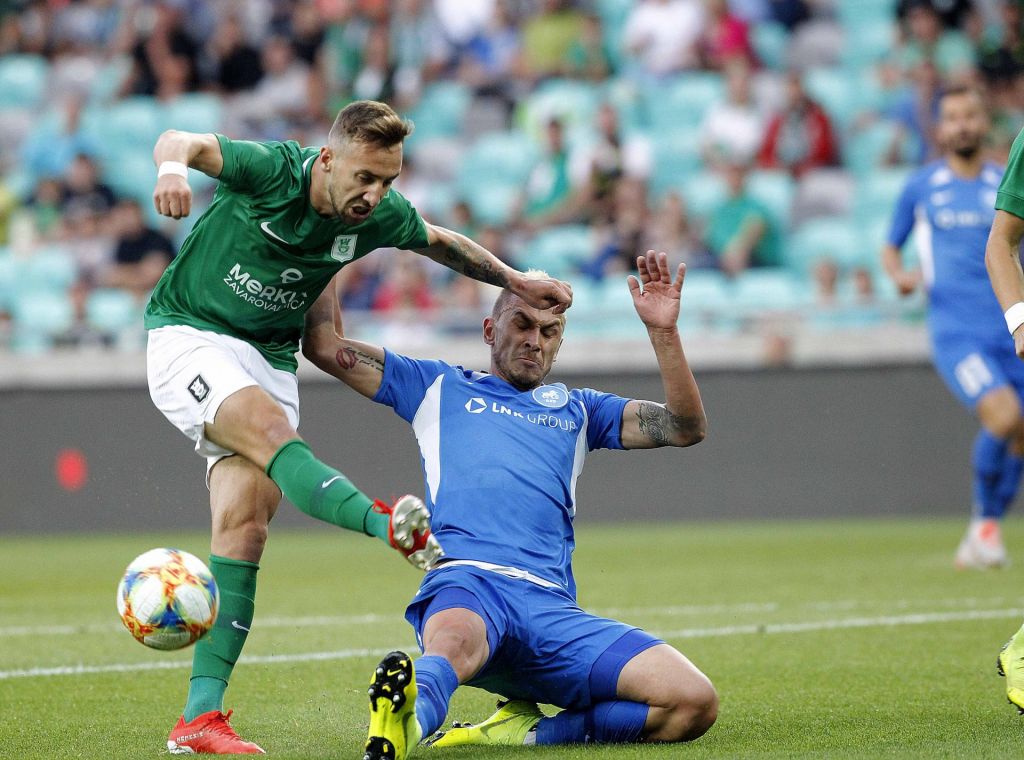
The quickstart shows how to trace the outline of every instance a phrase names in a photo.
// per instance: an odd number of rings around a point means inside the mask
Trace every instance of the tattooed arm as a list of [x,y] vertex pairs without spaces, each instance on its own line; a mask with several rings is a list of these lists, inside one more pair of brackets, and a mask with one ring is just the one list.
[[427,224],[428,244],[426,248],[416,249],[416,252],[473,279],[507,289],[519,296],[528,304],[540,309],[552,309],[555,314],[563,313],[572,303],[572,290],[570,284],[554,279],[527,279],[518,271],[505,264],[487,250],[464,235],[435,225]]
[[332,280],[306,314],[302,346],[303,355],[321,370],[337,378],[364,396],[374,398],[383,380],[384,360],[385,354],[383,348],[344,337],[336,280]]
[[688,446],[702,441],[706,434],[707,422],[698,387],[685,357],[676,323],[679,315],[680,294],[685,274],[685,265],[680,265],[675,283],[668,268],[666,254],[649,251],[646,256],[638,257],[639,279],[630,276],[629,285],[637,313],[646,326],[657,359],[666,397],[664,404],[641,400],[629,400],[623,411],[621,438],[624,448],[631,449],[664,446]]

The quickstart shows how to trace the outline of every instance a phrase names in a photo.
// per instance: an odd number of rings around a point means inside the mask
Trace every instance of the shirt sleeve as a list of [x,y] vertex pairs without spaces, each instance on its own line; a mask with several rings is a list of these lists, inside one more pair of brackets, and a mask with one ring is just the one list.
[[889,231],[886,240],[889,244],[901,249],[912,231],[915,219],[915,208],[917,200],[916,182],[912,179],[905,186],[897,201]]
[[385,349],[384,370],[381,385],[373,399],[374,401],[391,407],[400,417],[411,423],[428,390],[451,367],[444,362],[427,360],[416,360]]
[[216,134],[223,157],[223,169],[217,179],[233,190],[245,194],[260,194],[281,189],[291,181],[291,175],[286,166],[280,143],[257,142],[231,139],[221,134]]
[[581,400],[588,415],[587,440],[589,450],[602,448],[611,449],[622,449],[621,428],[623,411],[628,399],[616,395],[585,388],[579,391]]
[[1012,214],[1020,218],[1024,218],[1024,130],[1022,130],[1015,139],[1010,152],[1009,161],[997,192],[995,208]]
[[389,239],[383,245],[406,250],[426,247],[428,245],[426,224],[414,206],[396,190],[392,189],[389,193],[389,197],[391,209],[391,217],[385,227],[389,233]]

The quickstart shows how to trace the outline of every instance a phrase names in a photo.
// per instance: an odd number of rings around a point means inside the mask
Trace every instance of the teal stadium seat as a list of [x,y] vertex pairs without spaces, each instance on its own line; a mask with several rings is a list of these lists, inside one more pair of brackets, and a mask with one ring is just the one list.
[[47,61],[42,56],[22,54],[0,56],[0,109],[25,108],[34,108],[40,105],[45,97],[49,68]]
[[754,268],[740,273],[733,282],[732,295],[734,308],[740,313],[748,317],[755,317],[772,313],[798,310],[810,301],[810,292],[803,280],[784,268]]
[[458,136],[461,132],[465,116],[472,99],[471,93],[466,86],[454,81],[443,81],[430,84],[424,90],[418,102],[408,115],[415,125],[415,137],[421,141],[436,138],[449,138]]
[[90,106],[83,115],[83,125],[89,132],[102,138],[100,142],[106,158],[111,158],[133,151],[142,151],[151,157],[153,146],[163,130],[171,126],[163,121],[164,115],[163,109],[153,98],[142,96],[134,96],[117,102],[108,106]]
[[526,179],[537,158],[537,149],[533,142],[521,132],[494,132],[482,136],[465,154],[459,169],[456,185],[458,191],[470,204],[475,215],[485,224],[503,224],[509,221]]
[[861,176],[858,180],[855,196],[854,215],[859,222],[866,224],[877,218],[890,219],[896,203],[913,169],[909,168],[880,168]]
[[[900,129],[894,122],[886,120],[878,120],[860,129],[853,131],[845,142],[843,150],[844,156],[844,164],[856,175],[865,175],[884,165],[893,147],[899,139]],[[899,159],[914,151],[913,145],[904,145],[900,150]]]
[[[139,201],[146,212],[152,207],[152,196],[157,177],[156,170],[152,157],[152,146],[147,152],[137,149],[103,159],[101,164],[105,181],[119,194],[131,197]],[[208,181],[199,179],[202,172],[191,171],[188,178],[194,192]]]
[[600,87],[592,83],[575,80],[551,79],[541,84],[521,102],[516,114],[516,121],[526,134],[539,139],[550,119],[557,118],[563,123],[569,143],[593,133],[596,112],[604,97]]
[[788,229],[790,224],[792,207],[796,189],[795,181],[789,173],[783,171],[765,170],[755,170],[749,176],[747,185],[749,194],[767,207],[782,230]]
[[871,266],[871,258],[877,256],[878,249],[871,250],[867,245],[863,232],[856,223],[845,216],[833,217],[820,217],[808,221],[790,235],[784,249],[784,260],[788,269],[797,274],[806,275],[810,273],[818,261],[827,258],[836,262],[839,267]]
[[217,132],[221,130],[223,118],[223,104],[220,97],[205,93],[188,93],[179,96],[163,106],[162,123],[170,128],[199,133]]
[[719,205],[726,199],[728,191],[724,180],[715,172],[708,170],[691,175],[685,179],[677,189],[681,191],[690,214],[699,218],[705,218]]
[[539,232],[527,246],[519,261],[523,268],[532,268],[547,271],[552,277],[563,278],[570,276],[579,266],[594,257],[595,251],[595,242],[589,228],[583,225],[562,225],[547,228]]
[[777,23],[762,22],[753,25],[751,32],[751,41],[758,58],[765,67],[775,70],[785,69],[787,50],[791,37],[785,27]]
[[717,270],[699,269],[688,269],[681,294],[680,313],[680,327],[688,330],[716,326],[723,316],[728,314],[732,301],[730,290],[730,284],[724,274]]
[[62,292],[51,290],[26,290],[20,292],[15,299],[11,309],[13,320],[12,350],[19,353],[40,353],[50,350],[58,338],[70,331],[74,324],[74,308],[68,296]]
[[806,89],[813,99],[822,105],[833,121],[840,135],[848,130],[865,107],[862,92],[862,83],[863,77],[858,74],[852,74],[842,67],[814,67],[805,73],[803,81]]
[[864,25],[884,20],[892,21],[896,16],[896,8],[897,0],[844,0],[834,4],[837,17],[844,28],[851,29],[857,29]]
[[0,252],[0,313],[9,312],[19,289],[19,261],[4,247]]
[[841,57],[842,64],[849,70],[862,71],[891,55],[896,45],[896,24],[894,15],[867,20],[845,29],[845,42]]
[[77,265],[71,253],[58,246],[49,246],[20,261],[18,268],[18,276],[23,290],[27,292],[46,292],[65,293],[76,281],[79,275]]
[[121,340],[127,333],[135,332],[142,334],[142,309],[132,294],[126,290],[114,288],[100,288],[90,293],[85,302],[85,321],[88,326],[103,336]]
[[644,88],[644,102],[651,129],[657,133],[664,133],[681,125],[695,126],[701,124],[709,108],[724,99],[725,93],[724,83],[720,74],[710,72],[685,72],[669,82],[649,85]]
[[678,126],[672,130],[651,134],[651,142],[654,154],[652,171],[649,186],[653,197],[657,198],[672,190],[683,192],[684,184],[702,169],[703,163],[700,153],[700,126]]

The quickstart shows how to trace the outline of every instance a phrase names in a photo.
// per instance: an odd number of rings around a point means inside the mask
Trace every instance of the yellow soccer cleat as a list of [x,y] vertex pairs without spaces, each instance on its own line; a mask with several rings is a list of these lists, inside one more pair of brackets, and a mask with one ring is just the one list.
[[519,746],[523,745],[528,734],[544,716],[536,704],[525,701],[498,702],[498,709],[491,717],[476,725],[463,725],[455,724],[450,730],[435,735],[426,743],[432,747],[450,747],[468,745],[508,745]]
[[1024,714],[1024,626],[1004,645],[997,658],[997,673],[1006,678],[1006,688],[1008,701],[1015,706],[1020,714]]
[[422,737],[415,713],[417,689],[412,661],[408,655],[397,650],[387,655],[377,666],[372,677],[368,693],[370,700],[370,725],[363,760],[405,760]]

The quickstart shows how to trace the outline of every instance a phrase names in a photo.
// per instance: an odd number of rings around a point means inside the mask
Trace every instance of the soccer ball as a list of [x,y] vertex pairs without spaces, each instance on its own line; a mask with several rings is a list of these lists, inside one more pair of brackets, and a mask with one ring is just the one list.
[[117,609],[123,623],[136,640],[149,647],[161,650],[173,650],[191,645],[211,629],[216,619],[219,605],[219,591],[211,572],[201,560],[187,552],[171,548],[157,548],[146,552],[134,559],[128,566],[117,590]]

